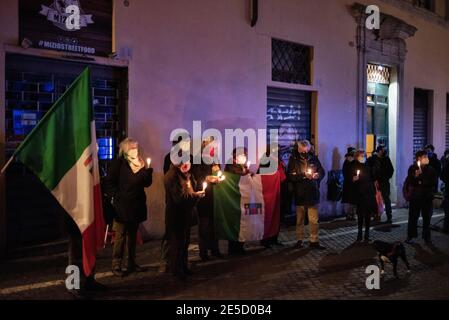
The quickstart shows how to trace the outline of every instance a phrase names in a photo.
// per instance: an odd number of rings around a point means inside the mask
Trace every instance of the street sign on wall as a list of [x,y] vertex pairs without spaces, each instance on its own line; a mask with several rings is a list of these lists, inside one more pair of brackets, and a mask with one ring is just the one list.
[[92,55],[106,56],[112,52],[112,0],[20,0],[19,5],[19,39],[21,44],[37,48],[62,51],[73,53]]

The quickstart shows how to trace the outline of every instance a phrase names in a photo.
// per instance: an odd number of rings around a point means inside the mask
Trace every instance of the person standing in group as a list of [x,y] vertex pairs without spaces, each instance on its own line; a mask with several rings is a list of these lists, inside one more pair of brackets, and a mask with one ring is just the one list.
[[204,150],[214,141],[211,137],[202,142],[201,155],[201,163],[192,165],[192,173],[200,188],[202,187],[202,183],[207,183],[207,187],[205,190],[205,197],[199,200],[197,205],[198,217],[198,225],[199,245],[200,257],[202,261],[210,260],[209,254],[209,250],[211,251],[211,255],[215,257],[222,257],[222,256],[219,250],[219,242],[215,237],[215,233],[213,211],[213,188],[219,181],[217,174],[220,170],[220,166],[214,162],[214,148],[210,148],[210,154],[204,154]]
[[193,211],[195,206],[200,198],[204,197],[205,191],[195,191],[196,186],[196,182],[190,172],[191,166],[191,162],[175,165],[171,165],[169,170],[164,177],[164,183],[166,198],[166,207],[165,211],[166,217],[166,237],[168,244],[168,253],[169,269],[175,277],[181,280],[185,280],[187,275],[192,274],[188,267],[188,249],[190,242],[190,231],[193,218]]
[[[243,176],[250,174],[248,166],[248,153],[246,148],[234,148],[232,156],[232,163],[226,164],[224,171],[230,173],[238,175]],[[228,255],[240,255],[245,253],[244,242],[234,241],[228,240]]]
[[442,168],[441,167],[441,163],[436,153],[435,152],[435,147],[431,144],[429,144],[424,147],[424,150],[427,154],[427,156],[429,160],[429,164],[434,170],[437,176],[437,179],[435,183],[433,191],[434,193],[438,192],[438,184],[441,173]]
[[449,150],[446,150],[441,160],[442,168],[441,179],[444,183],[444,200],[443,204],[445,216],[444,221],[443,229],[443,233],[449,234]]
[[353,176],[353,172],[352,167],[354,163],[354,154],[356,150],[354,147],[348,147],[342,169],[344,178],[343,182],[342,201],[344,212],[346,216],[346,220],[351,221],[355,221],[355,200],[353,197],[353,182],[352,180]]
[[[377,205],[375,197],[375,189],[374,182],[375,180],[372,167],[366,164],[366,155],[364,150],[357,150],[354,155],[355,161],[352,167],[353,197],[356,202],[356,210],[358,222],[358,232],[357,241],[362,241],[363,238],[368,243],[370,240],[370,230],[371,218],[377,209]],[[363,236],[363,227],[365,227],[365,235]]]
[[390,196],[390,180],[393,176],[394,172],[394,169],[391,161],[387,154],[387,150],[385,146],[379,145],[376,149],[376,151],[368,161],[368,165],[372,167],[375,180],[378,184],[379,188],[381,192],[383,201],[385,205],[385,210],[387,217],[387,223],[392,224],[392,208]]
[[[281,187],[285,180],[286,180],[285,167],[284,163],[279,159],[277,147],[272,150],[268,145],[266,152],[262,157],[259,168],[257,172],[259,174],[274,174],[279,171],[280,177],[280,181],[279,192],[280,193]],[[272,237],[262,240],[261,243],[266,249],[271,248],[272,245],[283,246],[283,245],[278,238],[280,230],[281,209],[281,205],[279,205],[279,215],[277,223],[278,223],[279,227],[277,234]],[[279,193],[279,199],[281,198]]]
[[[113,205],[117,214],[113,223],[114,239],[112,269],[114,275],[122,277],[126,274],[143,271],[145,270],[135,263],[136,251],[137,233],[140,222],[141,223],[147,219],[147,209],[145,188],[151,186],[153,169],[140,157],[138,142],[130,138],[127,138],[120,143],[119,157],[112,162],[108,174],[105,179],[105,185],[107,193],[111,195],[113,200]],[[125,249],[127,258],[126,265],[126,272],[122,270],[122,265],[125,254]]]
[[296,231],[297,241],[297,247],[302,249],[304,237],[304,219],[306,214],[308,214],[310,234],[310,247],[316,249],[324,250],[325,248],[319,242],[319,220],[318,207],[320,200],[320,183],[325,176],[325,172],[317,156],[311,153],[311,146],[309,141],[303,140],[298,143],[297,149],[293,151],[288,164],[287,175],[289,180],[293,184],[295,199],[297,219]]
[[409,209],[408,232],[408,236],[406,242],[410,244],[414,244],[414,240],[418,235],[417,226],[420,215],[422,215],[423,221],[423,229],[422,236],[427,245],[431,245],[431,235],[430,224],[433,201],[434,188],[438,178],[436,171],[431,165],[426,151],[418,151],[415,156],[416,162],[409,167],[407,179],[405,183],[409,191]]

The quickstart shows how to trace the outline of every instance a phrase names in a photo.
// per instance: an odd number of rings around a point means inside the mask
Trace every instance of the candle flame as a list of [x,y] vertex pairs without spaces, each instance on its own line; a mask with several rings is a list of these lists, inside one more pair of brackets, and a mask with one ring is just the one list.
[[147,158],[147,162],[148,168],[151,164],[151,158]]
[[205,191],[207,187],[207,182],[204,182],[203,185],[203,191]]

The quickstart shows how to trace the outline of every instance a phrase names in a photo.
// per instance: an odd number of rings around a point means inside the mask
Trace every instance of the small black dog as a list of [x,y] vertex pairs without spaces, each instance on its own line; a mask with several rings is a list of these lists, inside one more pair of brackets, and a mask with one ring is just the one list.
[[385,272],[385,262],[391,262],[393,265],[393,272],[395,277],[398,278],[397,269],[398,260],[400,257],[405,264],[407,268],[407,273],[410,273],[410,266],[407,259],[406,252],[404,245],[400,242],[391,243],[383,242],[385,241],[376,240],[373,244],[378,253],[379,258],[381,266],[381,273],[384,274]]

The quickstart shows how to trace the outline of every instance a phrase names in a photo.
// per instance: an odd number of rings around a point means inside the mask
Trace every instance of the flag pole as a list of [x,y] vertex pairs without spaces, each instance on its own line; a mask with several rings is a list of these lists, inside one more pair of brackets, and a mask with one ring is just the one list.
[[1,170],[0,175],[3,175],[7,168],[13,160],[14,158],[14,156],[12,156],[4,166]]

